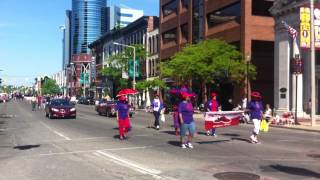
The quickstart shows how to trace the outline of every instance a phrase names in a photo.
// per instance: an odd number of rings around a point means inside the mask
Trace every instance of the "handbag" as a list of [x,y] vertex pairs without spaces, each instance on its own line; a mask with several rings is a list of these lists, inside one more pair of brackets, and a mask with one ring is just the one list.
[[163,122],[165,122],[165,115],[163,114],[160,115],[160,120]]
[[268,122],[264,119],[263,119],[260,124],[260,131],[263,132],[268,132],[269,128],[269,126]]

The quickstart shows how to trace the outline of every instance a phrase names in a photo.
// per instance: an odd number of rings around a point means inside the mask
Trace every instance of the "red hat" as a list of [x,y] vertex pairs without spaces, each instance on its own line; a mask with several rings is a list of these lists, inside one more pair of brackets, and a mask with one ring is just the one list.
[[211,94],[212,97],[216,97],[217,95],[217,93],[213,92]]
[[120,96],[118,99],[121,101],[123,101],[127,100],[126,96],[122,96],[124,95]]
[[181,93],[182,98],[193,97],[196,95],[194,93],[182,92]]
[[256,98],[260,98],[261,99],[262,98],[259,92],[255,92],[255,91],[251,93],[251,96]]

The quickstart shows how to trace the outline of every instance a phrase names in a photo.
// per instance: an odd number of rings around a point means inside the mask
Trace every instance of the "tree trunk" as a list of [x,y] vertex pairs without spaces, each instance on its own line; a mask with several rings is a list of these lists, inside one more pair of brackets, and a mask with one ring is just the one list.
[[207,102],[207,90],[206,81],[202,81],[201,86],[202,86],[201,90],[202,88],[202,103],[205,104],[203,103]]

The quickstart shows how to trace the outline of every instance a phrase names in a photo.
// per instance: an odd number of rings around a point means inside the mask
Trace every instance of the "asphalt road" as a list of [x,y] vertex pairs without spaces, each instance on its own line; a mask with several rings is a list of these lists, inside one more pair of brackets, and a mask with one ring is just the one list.
[[225,173],[225,179],[241,179],[242,175],[249,180],[256,176],[238,173],[251,173],[258,176],[262,179],[286,179],[290,180],[313,179],[320,179],[320,133],[283,129],[271,128],[269,133],[261,134],[261,144],[251,144],[247,142],[253,125],[241,125],[234,127],[223,128],[217,130],[218,137],[209,137],[204,134],[203,124],[202,120],[197,120],[197,134],[194,140],[194,149],[182,149],[179,145],[178,137],[174,135],[171,118],[167,117],[159,132],[147,127],[153,120],[152,114],[138,111],[131,120],[133,127],[128,140],[120,141],[117,137],[117,123],[115,119],[97,115],[93,106],[77,105],[77,119],[47,119],[42,110],[31,112],[31,105],[24,102],[13,102],[0,104],[0,180],[18,180],[79,179],[146,179],[185,179],[189,180],[206,179],[219,179],[219,173]]

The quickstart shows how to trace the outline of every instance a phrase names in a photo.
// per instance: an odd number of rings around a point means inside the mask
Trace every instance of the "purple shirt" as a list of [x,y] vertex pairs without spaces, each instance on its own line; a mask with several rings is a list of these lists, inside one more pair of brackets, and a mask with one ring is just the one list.
[[123,102],[119,101],[116,106],[116,110],[118,111],[118,116],[119,120],[123,120],[128,118],[128,114],[129,110],[128,104]]
[[182,101],[179,105],[178,110],[178,112],[182,114],[183,121],[185,124],[189,124],[194,121],[193,118],[193,108],[192,103],[186,101]]
[[248,107],[247,107],[250,111],[251,119],[257,119],[261,120],[262,118],[263,109],[263,105],[262,105],[261,101],[251,101],[248,105]]

